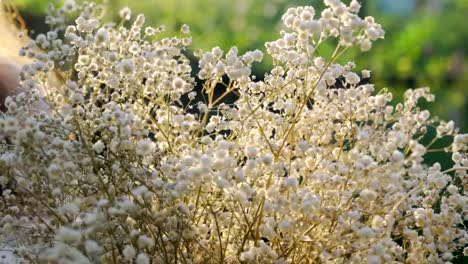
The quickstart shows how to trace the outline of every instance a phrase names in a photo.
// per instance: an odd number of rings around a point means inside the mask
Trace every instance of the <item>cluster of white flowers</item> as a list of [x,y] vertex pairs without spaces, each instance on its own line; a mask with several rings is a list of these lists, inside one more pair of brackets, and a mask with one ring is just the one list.
[[248,52],[242,56],[238,57],[238,51],[236,47],[231,48],[227,53],[224,60],[222,57],[224,52],[219,47],[215,47],[209,52],[203,54],[199,62],[200,70],[199,75],[200,79],[217,81],[221,80],[223,76],[227,75],[231,81],[237,81],[241,80],[248,81],[251,74],[251,66],[253,62],[260,62],[263,57],[263,53],[258,50]]
[[[138,15],[131,24],[132,14],[128,8],[120,12],[121,23],[101,24],[103,6],[92,3],[81,4],[68,0],[62,7],[51,7],[47,21],[53,30],[40,36],[20,52],[35,60],[21,72],[21,84],[28,91],[5,101],[8,111],[0,115],[0,240],[6,240],[23,262],[40,263],[313,263],[445,263],[453,260],[455,252],[467,252],[468,234],[464,227],[468,216],[468,176],[468,134],[459,134],[453,123],[431,118],[429,112],[418,107],[418,100],[435,100],[427,88],[408,90],[403,103],[391,105],[392,94],[384,90],[376,93],[373,85],[366,83],[371,71],[353,72],[355,63],[337,64],[336,59],[353,45],[368,51],[372,42],[383,37],[383,29],[371,18],[360,19],[357,15],[360,5],[354,0],[348,6],[337,0],[324,0],[326,8],[318,19],[312,6],[289,9],[283,17],[286,29],[278,40],[265,44],[274,62],[273,68],[261,81],[251,75],[251,63],[262,60],[263,52],[255,51],[239,55],[235,47],[225,54],[219,47],[200,55],[198,76],[203,84],[203,90],[197,90],[189,61],[184,54],[191,41],[188,26],[182,26],[183,38],[160,37],[163,28],[144,27],[144,16]],[[442,169],[439,163],[425,164],[425,154],[434,151],[451,152],[454,166]],[[339,39],[336,49],[330,58],[318,57],[315,49],[330,37]],[[432,147],[443,137],[453,137],[453,144],[440,148]],[[75,13],[81,13],[74,25],[66,26],[65,22]],[[224,98],[236,93],[237,101],[228,104]]]
[[282,38],[273,42],[267,43],[267,49],[274,59],[280,62],[290,65],[300,65],[304,66],[309,65],[310,60],[314,50],[322,43],[330,38],[337,38],[340,46],[347,47],[358,45],[362,51],[366,51],[370,50],[373,41],[384,37],[384,32],[379,24],[376,23],[372,17],[368,17],[361,19],[357,14],[360,9],[360,4],[355,0],[348,6],[338,0],[324,1],[327,8],[323,10],[320,17],[314,19],[316,14],[315,9],[311,6],[291,8],[283,15],[282,20],[287,29],[292,29],[292,32],[281,31]]

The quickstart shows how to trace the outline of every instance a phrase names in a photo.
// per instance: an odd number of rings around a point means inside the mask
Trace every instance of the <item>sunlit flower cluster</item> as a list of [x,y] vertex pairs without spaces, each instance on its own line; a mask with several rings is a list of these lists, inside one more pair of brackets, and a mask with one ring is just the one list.
[[[370,49],[373,42],[385,36],[381,26],[370,17],[362,19],[357,15],[361,6],[354,0],[348,6],[338,0],[324,0],[326,7],[319,16],[312,6],[289,9],[283,16],[284,28],[279,39],[265,44],[268,53],[273,59],[273,68],[261,78],[252,75],[252,64],[264,58],[260,50],[240,54],[235,47],[226,52],[217,47],[207,52],[197,52],[199,73],[196,77],[189,60],[190,28],[183,24],[180,37],[163,37],[164,27],[145,27],[144,15],[133,16],[128,8],[122,9],[117,23],[102,23],[103,5],[67,0],[62,7],[51,6],[47,20],[52,30],[39,36],[20,52],[34,60],[21,71],[21,85],[28,91],[5,101],[8,111],[0,116],[0,240],[10,245],[20,260],[26,263],[281,263],[444,263],[452,261],[455,254],[467,253],[468,234],[464,226],[468,217],[467,176],[468,134],[460,134],[452,122],[439,121],[417,105],[422,100],[435,101],[428,88],[408,90],[402,103],[392,103],[392,94],[369,83],[370,71],[355,72],[355,63],[338,64],[337,59],[350,48]],[[428,164],[425,160],[426,154],[439,151],[451,154],[454,164],[447,168],[438,163]],[[337,44],[333,54],[318,56],[317,49],[326,40]],[[453,144],[440,146],[441,138],[452,138]],[[225,99],[233,96],[237,99],[230,103]],[[71,26],[66,23],[78,14]]]

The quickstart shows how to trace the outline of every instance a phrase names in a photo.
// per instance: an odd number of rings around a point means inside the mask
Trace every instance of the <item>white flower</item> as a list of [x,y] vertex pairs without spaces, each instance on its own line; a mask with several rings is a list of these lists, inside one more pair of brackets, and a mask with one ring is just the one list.
[[[19,128],[19,124],[17,119],[12,117],[8,117],[5,119],[1,121],[3,121],[0,125],[4,126],[2,127],[5,132],[12,133],[17,132]],[[12,103],[11,103],[9,108],[12,109],[12,106],[11,108]]]
[[369,255],[367,258],[367,263],[370,264],[379,264],[383,263],[381,257],[376,255]]
[[97,45],[106,45],[108,43],[109,39],[108,33],[106,29],[104,28],[99,28],[97,32],[95,37],[95,41]]
[[356,13],[358,13],[361,7],[360,3],[358,1],[354,0],[352,0],[349,6],[351,12]]
[[373,41],[377,40],[379,38],[383,38],[383,31],[374,27],[370,27],[365,31],[367,36]]
[[99,245],[96,241],[92,240],[86,240],[85,243],[85,249],[87,253],[92,255],[93,254],[97,254],[101,253],[103,249]]
[[404,158],[404,154],[401,152],[397,150],[395,150],[392,154],[390,160],[395,163],[402,161]]
[[385,221],[381,216],[377,215],[372,219],[372,228],[375,229],[379,229],[383,227],[386,223]]
[[185,81],[182,79],[178,77],[176,77],[172,82],[172,87],[176,90],[184,89],[183,88],[185,84]]
[[269,239],[270,240],[274,239],[274,238],[276,235],[276,233],[274,229],[269,226],[265,225],[267,226],[263,226],[260,230],[260,234],[261,232],[262,237],[265,237]]
[[311,20],[313,21],[309,21],[305,22],[304,26],[306,30],[312,34],[316,35],[320,33],[322,29],[322,26],[320,22],[315,20]]
[[386,105],[387,101],[385,97],[386,96],[380,95],[379,95],[375,97],[375,104],[380,107],[382,107]]
[[293,188],[297,187],[299,183],[296,177],[289,177],[284,180],[284,186],[287,188]]
[[255,259],[255,254],[253,252],[249,251],[245,251],[240,254],[240,260],[243,261],[254,261]]
[[362,70],[362,72],[361,73],[363,78],[370,78],[371,76],[370,72],[371,73],[369,70]]
[[254,146],[247,146],[245,149],[245,155],[249,158],[255,158],[257,156],[258,152],[257,148]]
[[68,243],[75,243],[80,241],[81,237],[81,232],[78,230],[73,229],[65,227],[63,227],[59,229],[57,234],[56,235],[56,239],[63,242]]
[[106,206],[110,203],[109,202],[107,199],[101,199],[97,202],[97,206],[102,207]]
[[141,29],[141,28],[144,24],[146,19],[144,15],[142,14],[138,14],[134,22],[134,25],[133,26],[139,29]]
[[280,222],[279,221],[278,227],[282,232],[286,232],[292,228],[292,223],[290,219],[285,219]]
[[369,227],[365,226],[367,227],[364,227],[360,229],[359,228],[358,235],[363,238],[368,238],[366,239],[374,237],[375,233],[373,229]]
[[118,65],[118,67],[121,73],[122,73],[125,75],[130,75],[134,73],[135,69],[135,64],[133,60],[131,59],[123,59]]
[[124,20],[130,20],[131,16],[131,11],[128,7],[124,7],[126,8],[121,9],[119,13],[120,17]]
[[152,27],[146,27],[145,30],[145,34],[149,36],[152,36],[158,33],[156,29]]
[[371,41],[367,39],[363,39],[360,44],[360,47],[361,51],[366,52],[364,51],[369,51],[372,47],[372,43]]
[[52,163],[47,169],[49,177],[52,179],[57,179],[61,176],[63,171],[61,167],[58,164]]
[[133,259],[136,255],[136,251],[134,247],[130,245],[126,245],[123,251],[123,256],[124,254],[125,259],[129,260]]
[[144,253],[139,253],[137,257],[135,262],[137,263],[135,264],[148,264],[150,263],[150,259],[148,255]]
[[187,25],[185,24],[181,26],[181,32],[185,34],[189,34],[190,32],[190,27]]
[[141,156],[145,156],[151,154],[153,151],[155,147],[155,144],[149,139],[143,139],[138,142],[136,150],[137,155]]
[[65,0],[63,5],[63,9],[67,12],[71,12],[75,11],[76,7],[76,2],[73,0]]
[[350,84],[353,85],[358,84],[360,80],[359,76],[356,73],[352,72],[348,72],[345,76],[345,81]]
[[302,209],[307,212],[307,211],[318,208],[320,205],[320,198],[313,196],[309,196],[302,200],[301,205]]
[[194,100],[195,99],[197,94],[195,94],[197,93],[193,91],[189,93],[188,92],[188,96],[189,100]]
[[261,157],[261,161],[265,164],[267,165],[271,165],[273,161],[273,156],[270,154],[268,153],[266,154]]
[[95,150],[97,154],[102,153],[102,151],[103,151],[105,147],[104,143],[100,140],[96,142],[93,146],[94,152]]
[[261,62],[263,57],[263,53],[259,50],[256,50],[252,52],[253,60],[259,62]]
[[377,197],[377,193],[374,191],[369,189],[365,189],[361,191],[360,196],[364,201],[374,201]]
[[145,248],[152,249],[155,243],[153,239],[145,235],[142,235],[138,237],[138,241],[137,242],[139,247],[141,248]]

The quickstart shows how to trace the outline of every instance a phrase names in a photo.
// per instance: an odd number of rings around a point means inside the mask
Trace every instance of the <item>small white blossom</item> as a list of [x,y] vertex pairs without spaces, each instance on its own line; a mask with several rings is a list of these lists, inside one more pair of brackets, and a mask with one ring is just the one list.
[[102,252],[102,249],[96,241],[92,240],[86,240],[85,243],[85,249],[87,253],[92,255],[93,254],[98,254]]
[[373,229],[369,227],[364,227],[359,230],[358,235],[363,238],[367,238],[365,239],[371,238],[373,237],[375,233]]
[[180,78],[175,78],[172,82],[172,87],[177,90],[178,90],[182,89],[185,84],[184,80]]
[[62,227],[58,232],[56,236],[56,239],[63,242],[68,243],[74,243],[78,242],[81,238],[81,232],[78,230],[73,229],[65,227]]
[[356,73],[350,72],[346,74],[345,77],[346,82],[353,85],[358,84],[360,80],[359,76]]
[[258,152],[257,148],[254,146],[247,146],[245,149],[245,155],[249,158],[255,158],[257,156]]
[[131,11],[128,7],[124,7],[126,8],[121,9],[119,13],[120,17],[124,20],[130,20],[131,16]]
[[104,143],[100,140],[96,142],[93,146],[94,151],[98,152],[96,153],[100,153],[104,150],[105,146]]
[[144,156],[151,154],[155,147],[155,145],[151,140],[147,139],[143,140],[141,140],[138,142],[137,149],[136,148],[137,155]]
[[77,7],[76,4],[75,0],[65,0],[63,6],[64,10],[67,12],[71,12],[75,11],[76,7]]
[[187,25],[185,24],[181,26],[181,32],[185,34],[189,34],[190,32],[190,27]]
[[131,59],[123,59],[118,65],[118,67],[122,74],[126,75],[130,75],[134,73],[135,69],[135,65],[133,60]]
[[129,245],[125,246],[125,247],[123,251],[123,254],[126,259],[129,260],[133,259],[136,255],[136,251],[135,248],[130,245]]
[[367,189],[365,189],[361,191],[360,196],[364,201],[372,201],[376,199],[377,197],[377,193],[375,191]]
[[154,246],[154,242],[155,243],[153,239],[145,235],[143,235],[138,237],[138,241],[137,242],[139,247],[142,248],[146,248],[150,249]]
[[385,106],[387,101],[386,102],[386,98],[382,95],[379,95],[375,97],[375,101],[376,105],[380,107]]
[[370,78],[371,74],[372,73],[368,70],[363,70],[361,73],[363,78]]
[[391,161],[397,163],[395,162],[399,162],[403,160],[404,160],[404,155],[400,151],[396,150],[392,153],[391,160]]
[[148,264],[150,263],[150,259],[148,255],[144,253],[139,253],[137,257],[135,262],[137,263],[135,264]]
[[97,32],[96,34],[95,41],[97,45],[106,45],[108,43],[109,39],[108,33],[106,29],[104,28],[100,28]]

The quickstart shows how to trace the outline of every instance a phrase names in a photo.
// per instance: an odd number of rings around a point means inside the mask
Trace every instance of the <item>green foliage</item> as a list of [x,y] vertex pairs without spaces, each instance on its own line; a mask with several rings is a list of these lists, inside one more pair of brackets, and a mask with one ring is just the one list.
[[358,63],[362,66],[373,65],[375,82],[379,86],[390,86],[395,95],[409,87],[429,86],[436,95],[440,104],[436,106],[430,105],[432,112],[442,117],[454,119],[461,127],[466,129],[466,102],[468,61],[466,55],[468,51],[465,41],[468,37],[468,27],[465,16],[468,12],[468,0],[453,0],[446,3],[441,10],[420,9],[411,18],[389,17],[382,23],[387,32],[386,41],[377,44],[375,49],[364,59]]

